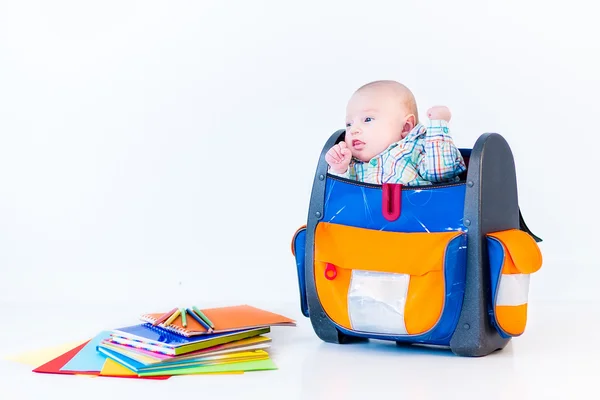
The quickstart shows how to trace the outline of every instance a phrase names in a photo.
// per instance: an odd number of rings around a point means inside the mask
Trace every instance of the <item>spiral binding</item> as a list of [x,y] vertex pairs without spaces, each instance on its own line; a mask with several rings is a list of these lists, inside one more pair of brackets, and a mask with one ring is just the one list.
[[152,325],[157,320],[149,315],[144,315],[140,318],[144,321],[148,322],[150,326],[149,327],[155,331],[159,332],[163,332],[165,330],[169,331],[178,335],[186,337],[190,337],[189,333],[187,333],[185,329],[177,326],[166,326],[162,323],[157,326]]
[[121,337],[112,337],[105,340],[105,342],[127,347],[134,349],[140,349],[156,353],[168,355],[174,355],[173,349],[169,347],[157,345],[148,345],[148,344],[138,340],[125,338]]

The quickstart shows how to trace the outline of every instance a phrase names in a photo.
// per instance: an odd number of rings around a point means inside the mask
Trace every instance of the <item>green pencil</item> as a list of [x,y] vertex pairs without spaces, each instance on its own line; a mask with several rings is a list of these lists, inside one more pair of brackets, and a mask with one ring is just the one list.
[[193,310],[213,329],[214,329],[215,326],[214,325],[197,307],[193,306]]
[[182,325],[183,327],[187,327],[186,311],[185,308],[183,308],[181,309]]

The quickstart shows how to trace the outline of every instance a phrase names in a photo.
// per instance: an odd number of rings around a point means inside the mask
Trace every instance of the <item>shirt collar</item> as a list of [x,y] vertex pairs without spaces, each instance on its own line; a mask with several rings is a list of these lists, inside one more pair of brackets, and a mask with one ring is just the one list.
[[378,158],[387,153],[402,143],[408,141],[413,140],[420,136],[427,131],[423,124],[418,123],[404,138],[399,141],[395,142],[390,145],[381,153],[377,155],[370,160],[365,162],[354,157],[353,158],[354,163],[369,163],[373,160]]

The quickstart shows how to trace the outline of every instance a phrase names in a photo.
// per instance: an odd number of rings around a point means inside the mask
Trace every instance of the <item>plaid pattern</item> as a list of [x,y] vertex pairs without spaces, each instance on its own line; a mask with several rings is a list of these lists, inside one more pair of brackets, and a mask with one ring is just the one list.
[[407,186],[428,185],[432,183],[449,182],[457,181],[460,174],[467,169],[461,153],[454,144],[449,132],[447,122],[442,120],[433,120],[427,128],[421,124],[417,124],[409,134],[402,140],[391,145],[382,153],[366,162],[353,158],[346,172],[342,174],[337,174],[330,170],[330,174],[362,182],[378,184],[389,183],[399,183]]

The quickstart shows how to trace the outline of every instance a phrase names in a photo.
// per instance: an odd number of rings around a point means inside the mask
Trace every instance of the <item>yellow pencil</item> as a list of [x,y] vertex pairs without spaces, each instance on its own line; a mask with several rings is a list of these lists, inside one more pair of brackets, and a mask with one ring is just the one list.
[[164,325],[167,326],[171,324],[179,315],[181,311],[179,310],[181,309],[177,309],[177,310],[170,318],[165,321]]
[[167,312],[157,319],[155,321],[153,324],[155,326],[167,320],[177,309],[178,308],[173,308],[173,309]]

